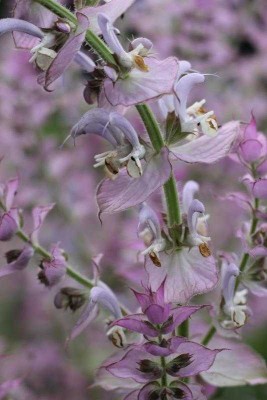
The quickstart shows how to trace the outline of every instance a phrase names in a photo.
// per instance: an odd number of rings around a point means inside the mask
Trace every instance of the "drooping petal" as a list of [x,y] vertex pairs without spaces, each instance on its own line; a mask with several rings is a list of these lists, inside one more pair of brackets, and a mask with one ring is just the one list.
[[120,326],[122,327],[129,330],[140,333],[147,336],[154,337],[158,336],[158,331],[153,327],[151,323],[148,322],[143,314],[133,314],[128,316],[127,316],[116,321],[111,325],[115,325]]
[[47,90],[51,84],[62,75],[69,65],[74,59],[81,47],[85,37],[86,30],[88,27],[88,21],[87,17],[80,13],[77,13],[78,25],[77,31],[72,35],[71,34],[69,38],[63,46],[58,52],[56,56],[52,62],[45,75],[45,82],[44,86]]
[[171,166],[168,157],[168,151],[165,147],[160,153],[152,157],[150,161],[145,166],[142,176],[138,178],[133,178],[127,175],[126,170],[121,171],[116,180],[104,179],[99,185],[97,189],[97,201],[100,214],[105,213],[113,214],[113,213],[122,211],[139,204],[145,201],[150,195],[167,181],[171,173]]
[[98,312],[98,308],[97,303],[95,303],[91,301],[89,301],[87,305],[83,311],[80,317],[71,331],[71,332],[67,340],[67,342],[74,339],[75,338],[82,333],[85,328],[97,317]]
[[133,4],[135,0],[113,0],[108,3],[98,7],[85,7],[80,11],[89,18],[90,28],[94,33],[99,34],[102,32],[99,26],[97,17],[99,13],[102,13],[109,17],[111,23],[114,23],[116,19],[126,12],[127,9]]
[[104,88],[105,94],[109,102],[114,106],[120,105],[129,106],[145,102],[146,101],[157,98],[165,94],[168,94],[172,92],[173,86],[178,72],[179,66],[177,59],[173,57],[170,57],[164,60],[158,60],[154,58],[145,58],[145,62],[149,69],[149,71],[145,72],[138,69],[134,68],[125,79],[118,79],[115,83],[108,79],[104,80]]
[[31,239],[35,242],[38,242],[38,238],[41,227],[47,215],[53,208],[55,204],[48,204],[50,205],[42,206],[38,206],[34,208],[32,212],[33,222],[33,230],[31,235]]
[[202,257],[197,248],[193,248],[189,251],[185,249],[169,254],[161,253],[162,268],[156,268],[147,256],[146,261],[146,269],[149,279],[149,283],[153,291],[157,289],[166,277],[165,288],[165,302],[176,302],[183,304],[195,295],[204,293],[210,291],[216,284],[218,280],[215,261],[213,257]]
[[215,386],[221,387],[249,385],[267,384],[267,371],[266,364],[263,358],[245,344],[234,341],[216,338],[209,346],[213,348],[216,347],[223,347],[230,350],[224,351],[218,354],[212,366],[208,371],[201,374],[202,378],[208,383]]
[[189,341],[185,341],[181,343],[180,337],[175,337],[171,339],[171,348],[176,357],[183,354],[187,354],[191,356],[189,365],[182,367],[178,371],[171,374],[173,376],[187,377],[196,375],[203,371],[207,371],[213,364],[216,357],[222,350],[214,349],[216,350],[211,350],[197,343]]
[[17,31],[17,32],[21,32],[34,36],[38,38],[43,38],[44,34],[38,27],[33,24],[29,22],[14,18],[6,18],[0,20],[0,36],[5,33]]
[[237,121],[232,121],[225,124],[218,130],[218,134],[216,136],[212,137],[205,135],[198,138],[180,146],[174,147],[171,150],[175,158],[186,162],[193,163],[204,163],[208,164],[213,163],[226,156],[230,152],[233,145],[238,137],[240,133],[240,123]]
[[31,246],[26,246],[15,259],[11,262],[0,268],[0,277],[6,276],[16,272],[21,271],[26,268],[28,264],[34,253],[34,251]]

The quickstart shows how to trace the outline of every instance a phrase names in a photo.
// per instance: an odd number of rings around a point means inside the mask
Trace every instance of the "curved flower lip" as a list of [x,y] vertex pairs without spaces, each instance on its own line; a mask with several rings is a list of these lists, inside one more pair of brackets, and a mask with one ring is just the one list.
[[150,57],[146,57],[145,62],[149,69],[149,71],[145,72],[135,68],[131,70],[125,79],[119,79],[114,83],[108,77],[104,82],[104,91],[107,98],[111,105],[116,106],[121,105],[126,106],[130,106],[161,97],[162,95],[171,93],[179,70],[179,61],[174,57],[170,57],[164,60],[160,60]]
[[145,201],[150,195],[167,181],[171,173],[171,165],[168,156],[168,149],[163,148],[159,154],[154,155],[148,163],[144,165],[143,174],[138,178],[133,178],[128,175],[126,169],[122,170],[116,180],[104,179],[99,185],[97,189],[97,201],[99,209],[99,216],[106,213],[110,214],[122,211],[139,204]]
[[183,212],[187,214],[190,206],[193,200],[195,195],[199,190],[199,184],[196,182],[192,180],[185,182],[185,184],[182,193],[182,198]]
[[44,35],[43,31],[32,23],[22,20],[14,18],[6,18],[0,20],[0,36],[5,33],[17,31],[19,32],[26,33],[32,36],[42,39]]
[[219,128],[216,136],[212,137],[205,135],[179,146],[172,147],[171,149],[170,156],[174,161],[178,159],[190,163],[204,163],[208,164],[213,163],[228,155],[240,135],[240,121],[232,121],[225,124],[220,128]]

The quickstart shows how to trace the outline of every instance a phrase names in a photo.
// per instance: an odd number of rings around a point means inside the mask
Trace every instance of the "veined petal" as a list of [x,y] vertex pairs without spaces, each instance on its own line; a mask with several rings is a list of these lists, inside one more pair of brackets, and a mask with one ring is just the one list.
[[220,128],[219,128],[217,136],[211,137],[205,135],[189,142],[183,145],[171,148],[174,158],[179,159],[186,162],[193,163],[204,163],[208,164],[213,163],[226,156],[230,152],[233,145],[238,137],[240,133],[240,125],[239,121],[232,121],[225,124]]
[[220,387],[266,384],[267,382],[267,371],[266,364],[262,357],[245,344],[223,339],[216,338],[210,345],[210,347],[222,347],[230,350],[224,351],[218,354],[212,366],[208,371],[201,374],[202,378],[207,382],[212,385]]
[[45,75],[45,83],[44,87],[47,89],[52,83],[62,75],[69,65],[74,59],[81,47],[85,37],[86,30],[89,24],[86,16],[80,13],[76,13],[78,21],[78,27],[76,32],[72,36],[71,34],[69,38],[63,46],[58,52],[56,56],[52,62]]
[[[110,373],[117,377],[124,378],[131,378],[135,381],[141,383],[145,383],[155,379],[155,376],[153,372],[148,372],[144,373],[139,370],[140,362],[144,360],[148,359],[148,355],[146,351],[143,348],[143,346],[136,346],[131,349],[123,356],[121,360],[110,364],[106,368]],[[149,358],[153,360],[153,356],[150,356]]]
[[218,353],[219,353],[223,350],[214,349],[216,350],[211,350],[199,344],[194,342],[188,341],[181,342],[180,337],[175,337],[171,339],[171,343],[170,347],[175,355],[188,354],[192,356],[190,362],[190,364],[184,367],[180,368],[177,373],[171,374],[174,376],[187,377],[196,375],[203,371],[207,371],[212,365]]
[[29,22],[14,18],[6,18],[0,20],[0,36],[5,33],[17,31],[18,32],[23,32],[41,39],[42,37],[43,39],[44,33],[38,27],[33,24]]
[[113,181],[105,178],[99,185],[97,189],[97,201],[100,215],[103,213],[108,213],[110,214],[122,211],[139,204],[145,201],[153,192],[164,184],[168,179],[171,173],[171,166],[168,157],[168,151],[165,147],[160,153],[152,157],[150,161],[145,165],[143,173],[139,178],[133,178],[127,175],[125,170],[121,171],[117,179]]
[[129,7],[133,4],[135,0],[113,0],[108,3],[101,6],[95,7],[86,7],[81,10],[82,13],[88,17],[90,25],[90,29],[97,34],[101,34],[101,30],[99,26],[97,17],[99,13],[102,13],[109,17],[109,19],[112,23],[123,14],[124,14]]
[[145,102],[146,101],[157,98],[165,94],[168,94],[172,92],[173,86],[178,72],[179,66],[178,60],[174,57],[170,57],[164,60],[158,60],[154,58],[149,58],[145,58],[145,62],[149,69],[149,71],[145,72],[135,68],[130,71],[128,76],[124,79],[118,79],[115,83],[108,79],[104,80],[104,88],[105,94],[109,102],[114,106],[120,105],[129,106]]
[[165,302],[177,302],[183,305],[195,295],[205,293],[211,290],[216,284],[218,280],[215,261],[213,257],[202,257],[197,248],[192,248],[190,251],[185,249],[168,254],[164,252],[161,253],[161,257],[162,267],[157,269],[147,256],[145,268],[148,274],[150,287],[155,291],[166,277],[165,288]]

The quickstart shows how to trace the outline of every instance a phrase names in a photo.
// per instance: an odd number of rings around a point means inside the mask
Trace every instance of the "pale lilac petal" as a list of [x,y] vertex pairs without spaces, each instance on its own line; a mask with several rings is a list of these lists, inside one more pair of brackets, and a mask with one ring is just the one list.
[[21,271],[26,268],[28,264],[34,253],[34,251],[31,246],[26,246],[21,252],[19,256],[13,261],[0,268],[0,277],[6,276],[16,272]]
[[148,322],[146,320],[145,316],[142,314],[133,314],[120,319],[116,321],[111,325],[114,325],[119,326],[132,331],[140,333],[147,336],[154,337],[158,336],[158,331]]
[[153,45],[153,44],[149,39],[141,37],[140,37],[131,41],[129,46],[129,50],[132,51],[132,50],[137,48],[140,44],[144,47],[146,53],[150,51],[152,49]]
[[100,12],[108,16],[111,22],[112,23],[123,14],[124,14],[127,9],[133,4],[135,0],[113,0],[108,3],[98,7],[86,7],[81,10],[82,13],[88,17],[90,25],[90,29],[97,34],[101,34],[101,30],[98,23],[97,17]]
[[192,384],[188,385],[188,387],[190,390],[191,391],[193,400],[207,400],[207,397],[203,394],[202,389],[203,391],[203,387],[198,385],[193,385]]
[[[124,378],[131,378],[135,381],[141,383],[145,383],[158,378],[154,373],[144,373],[139,370],[139,364],[141,360],[148,359],[148,355],[142,346],[136,346],[131,349],[124,355],[120,361],[109,364],[106,368],[110,373],[117,377]],[[153,358],[151,355],[149,359]]]
[[11,179],[6,183],[5,190],[5,205],[7,210],[10,210],[11,206],[12,207],[16,193],[17,193],[19,181],[18,178],[13,178],[15,179]]
[[18,228],[17,222],[15,220],[10,214],[10,212],[6,213],[5,213],[1,216],[0,217],[0,241],[8,241],[13,237],[16,232]]
[[220,387],[250,385],[267,384],[267,371],[266,364],[262,357],[245,344],[223,339],[216,338],[209,346],[213,348],[216,347],[222,347],[230,350],[219,353],[212,366],[208,371],[201,374],[202,378],[209,384]]
[[106,79],[104,83],[104,89],[107,99],[113,106],[120,105],[129,106],[145,102],[146,101],[157,98],[165,94],[171,93],[178,72],[179,66],[177,59],[173,57],[170,57],[164,60],[158,60],[154,58],[145,58],[145,62],[150,71],[146,72],[134,68],[125,79],[118,79],[114,84],[110,79]]
[[247,195],[247,194],[240,192],[232,192],[222,196],[218,196],[218,199],[221,200],[227,200],[235,202],[237,205],[245,209],[251,208],[252,207],[250,201],[250,196]]
[[161,329],[162,333],[165,334],[171,333],[174,329],[186,320],[193,314],[201,309],[206,306],[184,306],[182,307],[178,307],[174,309],[170,312],[173,318],[171,323]]
[[262,282],[256,282],[249,280],[244,279],[243,278],[242,283],[254,296],[261,297],[266,297],[267,295],[267,288],[264,281]]
[[66,340],[68,341],[72,340],[82,333],[87,326],[97,317],[98,312],[98,308],[97,303],[96,303],[89,301],[87,305],[83,311],[80,317],[73,328],[68,339]]
[[45,219],[47,215],[53,208],[55,204],[48,204],[50,205],[42,206],[38,206],[34,208],[32,212],[33,222],[33,230],[31,235],[31,239],[35,242],[38,242],[38,238],[39,232]]
[[249,250],[249,254],[253,257],[258,258],[263,257],[261,258],[267,257],[267,247],[263,246],[257,246],[253,248],[254,249]]
[[72,35],[69,38],[63,46],[58,52],[57,55],[46,72],[45,79],[45,88],[48,89],[51,84],[63,74],[73,60],[80,49],[84,40],[87,27],[88,27],[88,21],[87,17],[80,13],[77,13],[78,25],[77,31]]
[[174,157],[183,161],[191,163],[205,163],[209,164],[215,162],[224,157],[230,152],[233,145],[240,134],[240,123],[237,121],[232,121],[225,124],[218,130],[218,134],[214,137],[210,137],[206,135],[202,136],[183,145],[175,147],[171,149]]
[[0,20],[0,36],[5,33],[17,31],[17,32],[21,32],[34,36],[38,38],[43,38],[44,34],[38,27],[33,24],[29,22],[14,18],[6,18]]
[[[172,354],[173,352],[171,348],[170,350],[170,343],[168,343],[167,347],[160,346],[160,345],[154,342],[148,342],[143,345],[143,346],[146,351],[152,355],[157,356],[164,356],[166,357]],[[186,339],[182,339],[180,340],[184,340]]]
[[187,354],[192,355],[191,362],[188,366],[180,369],[177,373],[171,374],[173,376],[187,377],[196,375],[203,371],[207,371],[213,364],[216,357],[222,350],[214,349],[216,350],[211,350],[197,343],[188,341],[181,342],[179,337],[175,337],[171,339],[171,348],[175,354],[176,357],[182,354]]
[[177,302],[181,304],[187,303],[187,301],[195,295],[205,293],[214,288],[218,280],[214,257],[203,257],[197,248],[192,248],[190,251],[185,249],[175,252],[171,254],[161,253],[162,268],[156,268],[149,258],[146,258],[146,268],[149,278],[149,282],[152,290],[157,290],[157,289],[165,278],[166,276],[165,289],[165,302]]
[[139,204],[143,202],[156,190],[162,186],[168,179],[171,173],[171,166],[168,157],[168,151],[165,147],[161,152],[153,157],[145,166],[142,176],[138,178],[133,178],[129,176],[125,170],[121,171],[118,177],[113,181],[109,179],[104,179],[99,185],[97,189],[97,201],[100,214],[105,213],[113,214],[113,213],[122,211]]

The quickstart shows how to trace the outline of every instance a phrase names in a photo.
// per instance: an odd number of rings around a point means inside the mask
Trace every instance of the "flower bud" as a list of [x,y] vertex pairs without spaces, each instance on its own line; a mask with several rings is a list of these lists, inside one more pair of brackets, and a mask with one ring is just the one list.
[[17,222],[15,220],[10,214],[10,212],[6,213],[4,213],[0,218],[0,241],[9,241],[15,234],[18,228]]
[[153,374],[155,378],[156,379],[160,378],[162,374],[162,368],[155,362],[148,359],[144,359],[139,362],[139,368],[140,372]]
[[57,293],[54,299],[54,304],[57,309],[65,309],[69,308],[73,311],[75,311],[81,307],[86,302],[86,298],[85,293],[81,290],[76,288],[68,287],[64,287]]
[[166,369],[167,373],[171,374],[169,375],[174,375],[178,373],[181,368],[185,368],[186,367],[192,363],[192,355],[188,354],[190,353],[184,353],[186,354],[182,354],[175,358],[167,364]]

